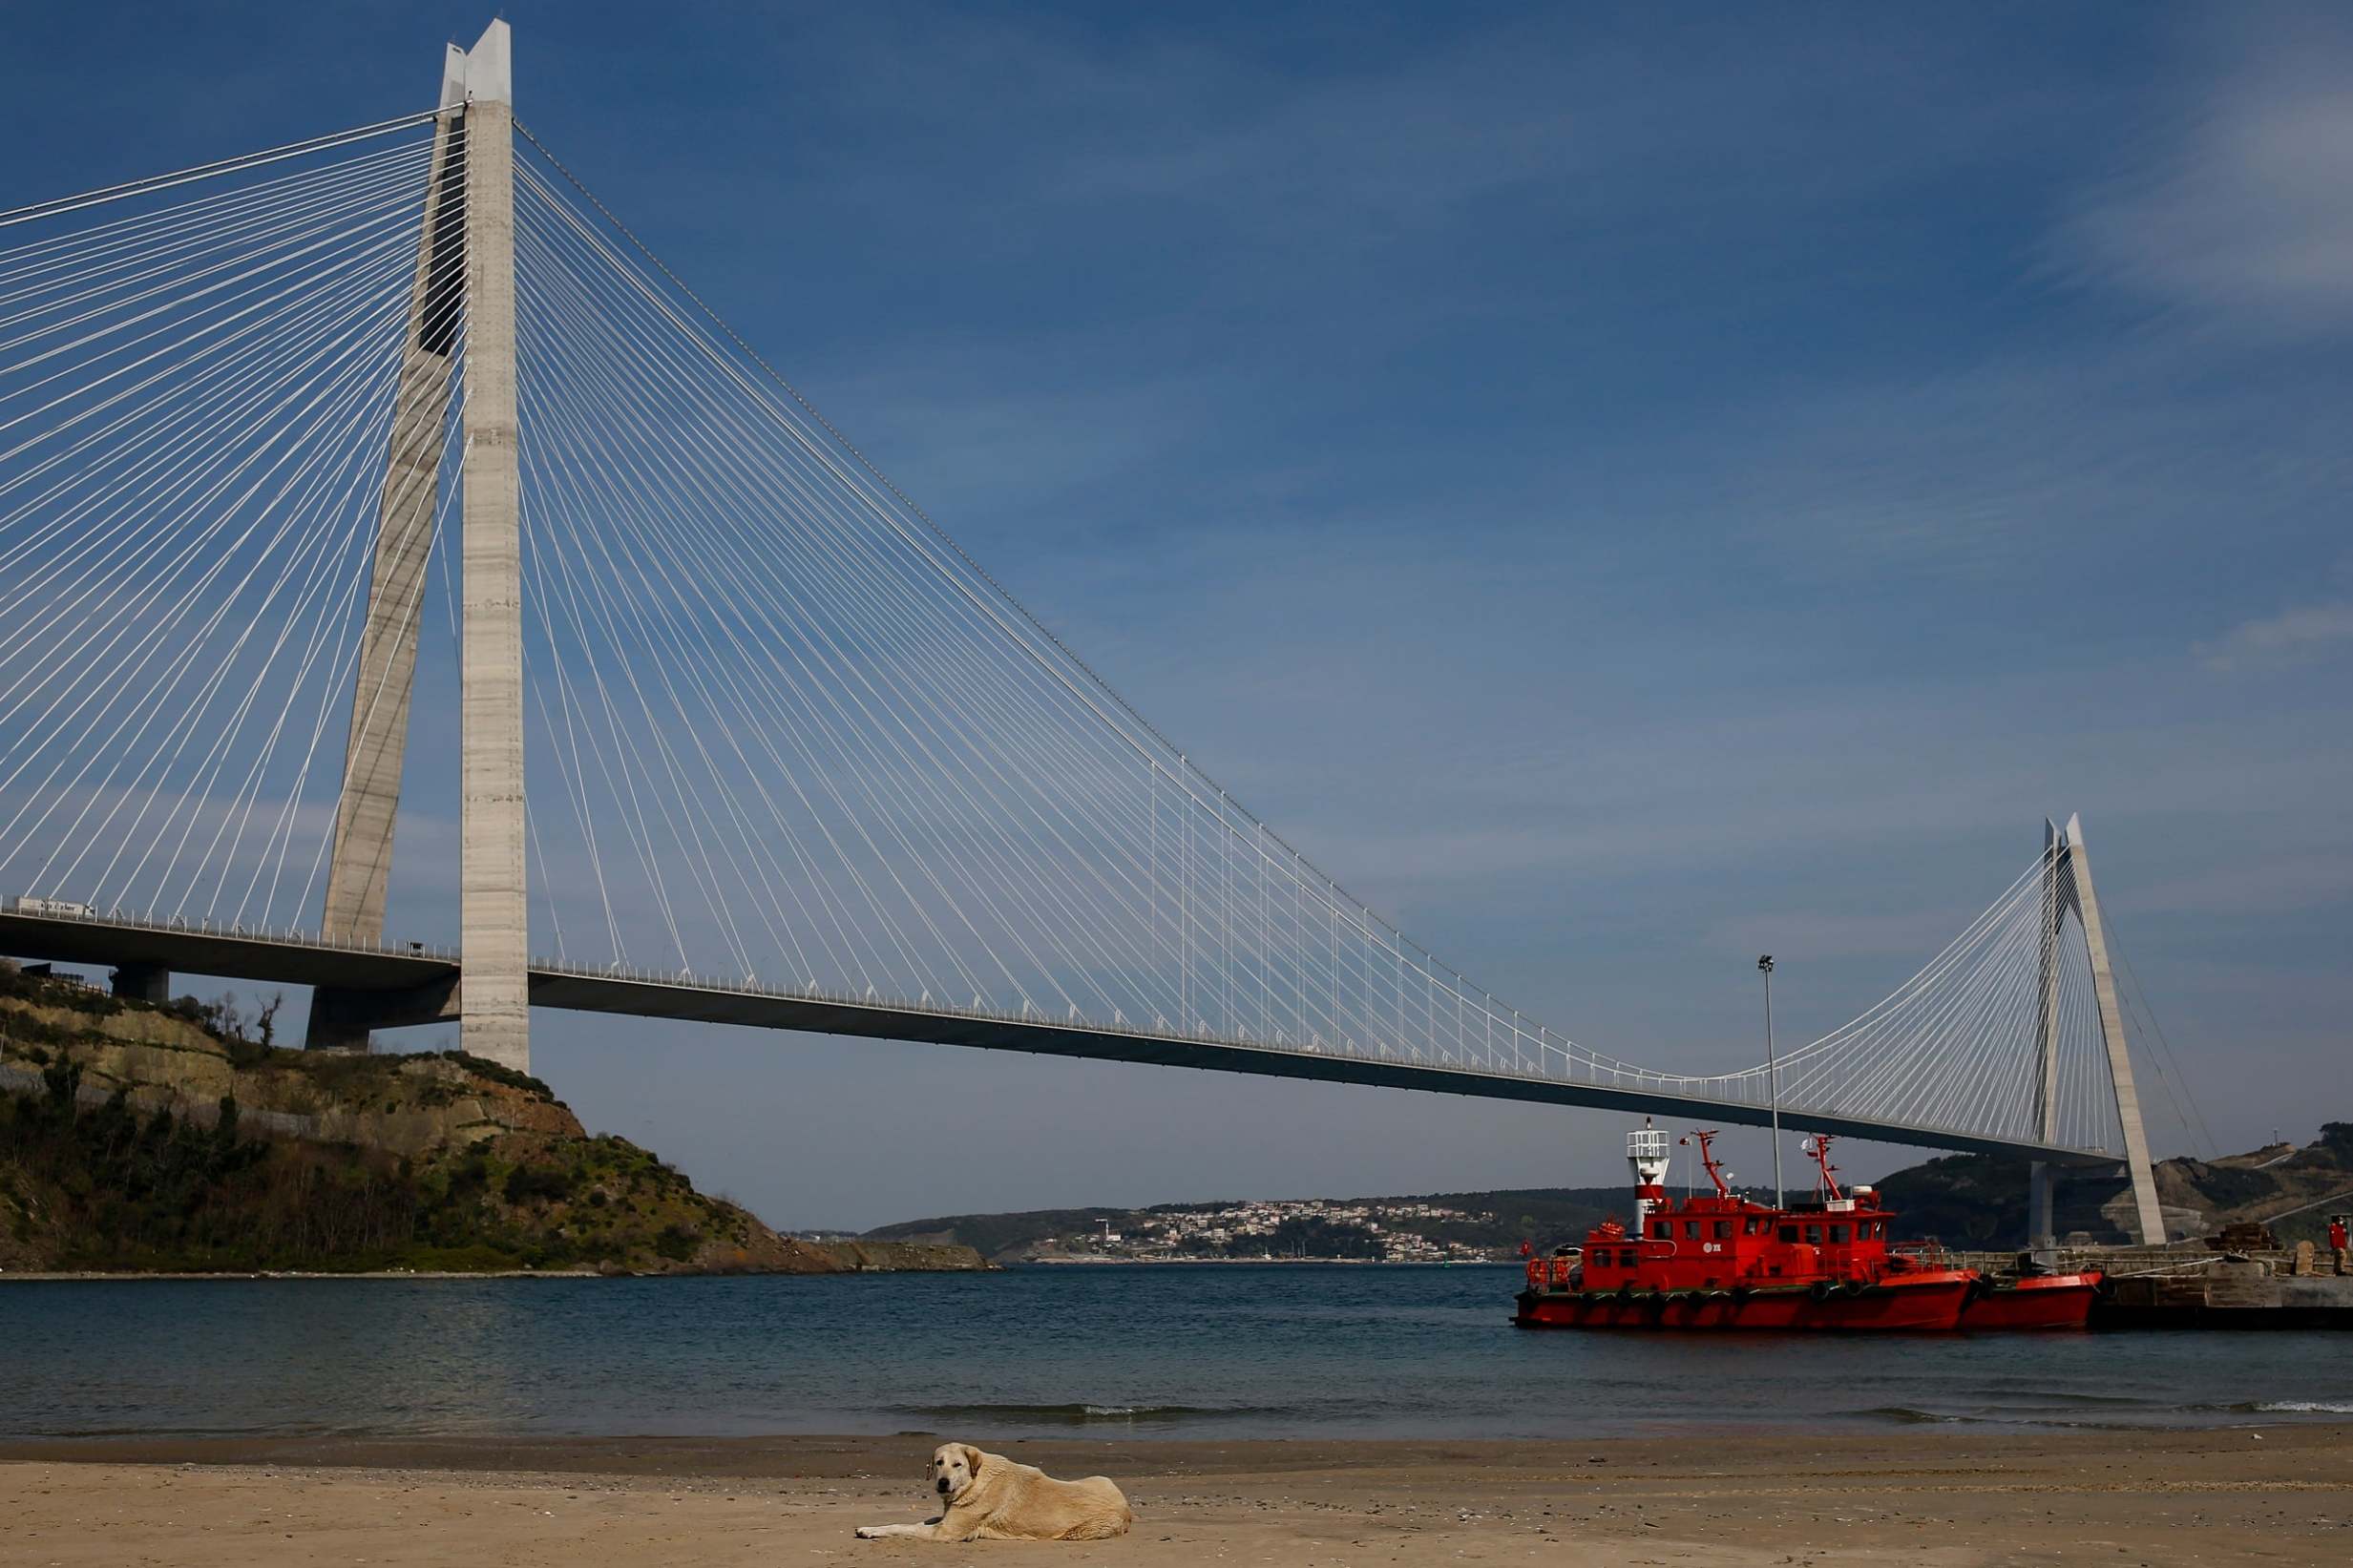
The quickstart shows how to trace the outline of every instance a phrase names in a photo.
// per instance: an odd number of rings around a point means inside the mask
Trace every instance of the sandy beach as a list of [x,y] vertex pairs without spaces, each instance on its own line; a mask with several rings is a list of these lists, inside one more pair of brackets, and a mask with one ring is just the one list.
[[368,1563],[703,1565],[856,1562],[1420,1564],[2194,1563],[2341,1563],[2353,1554],[2353,1425],[2045,1434],[1895,1431],[1827,1437],[1758,1434],[1555,1443],[1049,1441],[990,1445],[1061,1475],[1108,1472],[1128,1490],[1139,1522],[1127,1538],[1092,1544],[863,1542],[854,1526],[921,1518],[919,1474],[933,1437],[854,1438],[22,1443],[0,1446],[0,1561],[12,1565]]

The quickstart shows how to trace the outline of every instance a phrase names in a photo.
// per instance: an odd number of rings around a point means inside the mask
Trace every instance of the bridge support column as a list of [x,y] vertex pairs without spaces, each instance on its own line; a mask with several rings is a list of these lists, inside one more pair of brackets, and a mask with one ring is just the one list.
[[2028,1248],[2039,1255],[2055,1252],[2057,1244],[2054,1221],[2055,1171],[2047,1161],[2034,1161],[2029,1166],[2028,1230]]
[[355,1037],[365,1042],[372,1029],[409,1027],[446,1021],[462,1015],[462,994],[460,981],[452,979],[401,991],[376,991],[321,988],[313,995],[311,1025],[314,1037],[323,1031],[329,1036]]
[[[2037,1029],[2037,1125],[2040,1138],[2046,1144],[2058,1142],[2059,933],[2068,905],[2060,887],[2062,848],[2057,826],[2047,817],[2041,878],[2041,928]],[[2055,1248],[2052,1169],[2044,1161],[2031,1164],[2029,1181],[2028,1246],[2040,1252]]]
[[169,1005],[170,970],[158,965],[143,964],[126,964],[114,969],[111,977],[111,993],[117,997],[138,1000],[159,1006]]
[[465,170],[466,342],[462,526],[463,620],[461,668],[461,955],[463,970],[462,1049],[525,1072],[529,1069],[527,911],[523,776],[519,466],[515,359],[511,46],[507,24],[495,21],[468,54]]
[[[379,525],[350,708],[346,758],[322,917],[322,933],[330,940],[381,940],[404,763],[427,568],[431,558],[455,346],[462,327],[465,52],[451,45],[447,53],[408,323],[380,503]],[[360,1000],[323,989],[314,996],[305,1037],[308,1049],[366,1050],[370,1042]]]
[[2100,1026],[2116,1099],[2139,1240],[2142,1244],[2162,1244],[2166,1238],[2110,958],[2106,934],[2083,841],[2079,816],[2071,815],[2063,839],[2074,903],[2086,935]]

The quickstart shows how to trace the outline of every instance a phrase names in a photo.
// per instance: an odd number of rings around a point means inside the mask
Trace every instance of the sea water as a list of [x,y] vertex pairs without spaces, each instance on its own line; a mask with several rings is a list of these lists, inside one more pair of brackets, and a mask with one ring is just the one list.
[[2342,1419],[2353,1414],[2353,1336],[2292,1332],[2146,1332],[1871,1337],[1531,1332],[1509,1325],[1519,1268],[1220,1265],[1040,1267],[995,1273],[795,1278],[0,1282],[0,1436],[419,1434],[698,1434],[953,1432],[965,1435],[1535,1437],[1664,1432],[1705,1427],[1841,1427],[1953,1422],[2044,1427],[2141,1427]]

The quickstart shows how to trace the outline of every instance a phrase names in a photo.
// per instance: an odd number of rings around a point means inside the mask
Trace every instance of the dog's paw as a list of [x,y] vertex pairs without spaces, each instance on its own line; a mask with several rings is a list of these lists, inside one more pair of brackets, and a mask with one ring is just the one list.
[[855,1532],[856,1538],[863,1539],[874,1539],[883,1538],[883,1530],[879,1527],[858,1527]]

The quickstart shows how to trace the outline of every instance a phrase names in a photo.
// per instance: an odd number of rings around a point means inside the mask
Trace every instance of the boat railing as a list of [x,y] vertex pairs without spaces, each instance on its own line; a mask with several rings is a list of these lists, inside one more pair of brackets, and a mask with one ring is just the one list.
[[1952,1255],[1935,1237],[1890,1243],[1887,1247],[1888,1254],[1922,1269],[1945,1269],[1953,1266]]
[[1550,1258],[1532,1256],[1526,1260],[1525,1269],[1530,1287],[1540,1291],[1546,1289],[1564,1291],[1570,1289],[1576,1282],[1582,1260],[1581,1255],[1556,1255]]

